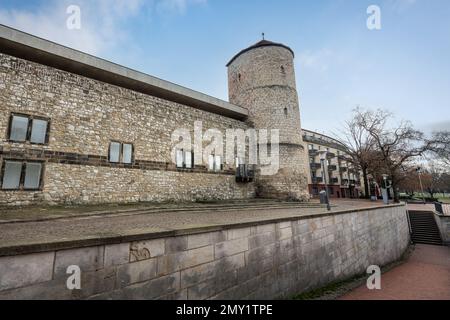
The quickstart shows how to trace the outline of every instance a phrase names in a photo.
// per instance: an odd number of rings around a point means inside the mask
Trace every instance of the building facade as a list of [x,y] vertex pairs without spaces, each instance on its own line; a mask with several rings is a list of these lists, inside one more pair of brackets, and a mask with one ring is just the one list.
[[[262,42],[239,53],[229,64],[230,103],[203,94],[0,25],[0,164],[0,205],[61,204],[80,204],[245,199],[257,197],[307,199],[307,166],[304,162],[306,152],[300,132],[300,119],[294,72],[292,50],[281,44]],[[247,176],[237,180],[238,169],[235,163],[226,165],[222,155],[211,154],[206,163],[199,165],[193,160],[199,155],[192,149],[175,150],[170,136],[178,129],[185,128],[195,135],[195,121],[201,121],[203,132],[211,128],[223,131],[229,129],[280,128],[280,169],[277,174],[266,178],[258,173],[262,168],[256,168],[256,177]],[[292,184],[289,178],[293,177],[297,180]]]
[[[328,189],[330,197],[335,198],[359,198],[362,193],[362,189],[361,174],[353,165],[349,156],[346,152],[344,147],[338,140],[319,133],[303,129],[303,140],[307,146],[308,152],[309,173],[308,178],[309,192],[314,197],[318,197],[320,191]],[[322,151],[327,151],[326,158],[322,164],[320,153]]]

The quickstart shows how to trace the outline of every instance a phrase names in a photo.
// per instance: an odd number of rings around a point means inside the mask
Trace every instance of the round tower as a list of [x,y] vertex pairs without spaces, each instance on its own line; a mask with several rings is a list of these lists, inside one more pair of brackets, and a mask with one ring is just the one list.
[[248,48],[243,50],[233,57],[228,64],[229,98],[230,102],[248,109],[249,113],[248,123],[257,130],[264,129],[270,130],[279,129],[279,169],[276,175],[265,175],[257,174],[258,194],[263,197],[276,198],[288,198],[300,200],[309,199],[307,176],[307,160],[306,151],[303,142],[301,130],[299,102],[296,87],[294,64],[294,51],[283,44],[263,40]]

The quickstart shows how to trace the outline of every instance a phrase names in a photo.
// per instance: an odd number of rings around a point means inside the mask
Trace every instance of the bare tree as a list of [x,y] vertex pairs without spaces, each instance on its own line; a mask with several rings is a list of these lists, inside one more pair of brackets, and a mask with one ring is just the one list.
[[367,131],[374,140],[376,148],[380,155],[387,173],[391,178],[394,195],[394,201],[399,202],[398,186],[402,177],[401,172],[401,168],[411,163],[413,159],[435,149],[432,148],[440,149],[435,138],[430,139],[426,139],[423,133],[414,129],[410,123],[403,121],[394,128],[388,128],[387,124],[388,120],[392,117],[392,113],[382,110],[370,111],[360,111],[358,115],[359,125]]
[[353,110],[353,117],[349,120],[345,122],[345,125],[341,132],[337,137],[342,136],[338,140],[344,147],[346,153],[350,156],[352,164],[354,165],[356,169],[360,170],[362,173],[364,184],[364,193],[366,198],[370,198],[369,184],[369,180],[368,178],[370,165],[374,155],[376,145],[374,139],[366,129],[361,124],[361,120],[360,118],[363,113],[359,107]]

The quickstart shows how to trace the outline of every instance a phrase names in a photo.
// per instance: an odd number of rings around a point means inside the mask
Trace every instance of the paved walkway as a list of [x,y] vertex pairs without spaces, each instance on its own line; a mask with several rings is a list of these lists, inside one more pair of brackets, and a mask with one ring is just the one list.
[[364,285],[341,297],[340,300],[432,300],[436,299],[441,300],[450,300],[450,247],[445,247],[425,245],[416,245],[415,249],[408,261],[382,275],[381,282],[382,290],[370,290]]
[[[44,221],[11,222],[3,221],[0,225],[0,256],[9,254],[13,252],[22,253],[35,250],[44,251],[48,246],[53,247],[56,243],[62,247],[70,247],[79,245],[80,240],[86,245],[97,245],[97,242],[106,241],[116,241],[124,238],[145,236],[147,240],[149,235],[162,236],[172,236],[181,232],[192,231],[205,228],[218,229],[228,226],[238,227],[247,224],[270,222],[299,217],[311,216],[330,213],[324,207],[307,207],[301,204],[285,203],[283,209],[283,203],[279,203],[277,208],[266,208],[267,203],[262,203],[256,208],[246,208],[238,205],[232,208],[212,208],[201,211],[177,211],[155,212],[142,210],[138,211],[122,212],[116,214],[70,217],[61,219]],[[359,210],[382,205],[363,201],[340,201],[335,203],[332,212]]]

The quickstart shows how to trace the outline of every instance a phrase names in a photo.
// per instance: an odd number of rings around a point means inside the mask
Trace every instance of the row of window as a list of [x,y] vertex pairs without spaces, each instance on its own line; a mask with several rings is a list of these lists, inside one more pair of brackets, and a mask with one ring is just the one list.
[[[176,164],[177,168],[186,169],[192,169],[194,166],[194,154],[192,151],[178,150],[176,152]],[[222,157],[220,156],[213,155],[209,155],[208,160],[208,170],[211,171],[218,172],[223,170],[223,166]]]
[[3,168],[3,173],[2,190],[36,190],[40,189],[41,185],[42,176],[43,170],[43,163],[39,162],[8,161],[4,161]]
[[44,144],[48,143],[49,127],[49,120],[47,119],[24,115],[12,115],[10,119],[9,134],[9,140],[16,142],[29,142],[33,144]]

